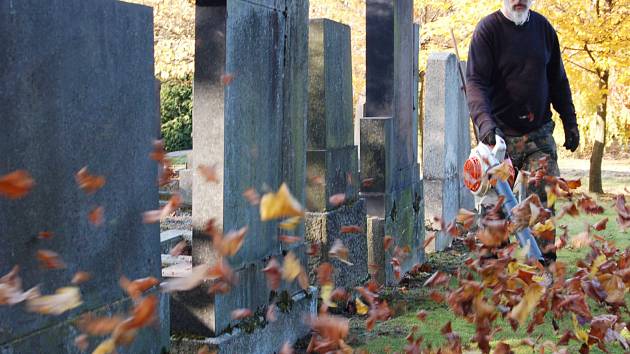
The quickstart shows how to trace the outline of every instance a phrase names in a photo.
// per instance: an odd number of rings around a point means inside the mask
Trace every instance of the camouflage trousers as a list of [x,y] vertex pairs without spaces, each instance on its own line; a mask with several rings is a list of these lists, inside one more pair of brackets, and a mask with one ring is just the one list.
[[[537,130],[522,136],[510,137],[506,137],[507,153],[516,171],[528,171],[533,175],[543,168],[546,175],[559,176],[560,173],[557,161],[557,147],[552,134],[555,126],[555,122],[551,121]],[[536,186],[528,183],[525,196],[536,193],[545,207],[547,204],[547,194],[545,190],[545,183],[543,181]],[[539,248],[540,248],[546,261],[556,261],[556,256],[555,251],[543,251],[556,241],[552,240],[543,240],[537,238]]]

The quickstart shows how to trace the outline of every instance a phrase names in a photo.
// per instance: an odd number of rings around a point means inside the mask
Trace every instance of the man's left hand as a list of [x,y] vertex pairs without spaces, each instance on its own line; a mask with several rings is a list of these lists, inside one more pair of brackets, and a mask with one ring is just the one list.
[[568,150],[572,152],[576,151],[579,144],[580,136],[579,131],[577,126],[572,126],[574,127],[565,128],[565,141],[563,146]]

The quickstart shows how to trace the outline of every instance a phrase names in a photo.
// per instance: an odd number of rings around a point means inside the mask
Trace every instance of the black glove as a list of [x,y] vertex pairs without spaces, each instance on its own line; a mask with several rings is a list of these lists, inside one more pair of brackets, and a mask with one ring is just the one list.
[[481,138],[481,140],[484,144],[489,145],[491,146],[496,145],[496,139],[495,137],[496,133],[495,128],[492,128],[484,134]]
[[563,146],[568,150],[572,152],[576,151],[579,144],[580,137],[578,127],[576,126],[572,126],[574,127],[565,128],[564,133],[565,131],[565,141]]

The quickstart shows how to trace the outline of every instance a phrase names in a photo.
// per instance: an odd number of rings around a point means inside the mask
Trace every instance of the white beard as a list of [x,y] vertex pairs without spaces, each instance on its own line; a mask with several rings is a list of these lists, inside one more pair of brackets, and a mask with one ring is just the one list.
[[532,2],[528,2],[527,7],[524,11],[518,11],[514,10],[510,4],[510,0],[504,0],[503,13],[506,17],[518,26],[521,26],[528,21],[530,12],[529,8]]

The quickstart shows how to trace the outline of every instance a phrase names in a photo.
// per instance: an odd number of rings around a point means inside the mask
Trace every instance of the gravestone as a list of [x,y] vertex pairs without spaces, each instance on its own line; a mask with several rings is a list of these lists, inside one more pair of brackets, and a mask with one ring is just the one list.
[[[229,293],[208,296],[207,287],[174,296],[174,328],[185,333],[218,338],[228,329],[241,324],[231,318],[231,311],[241,308],[262,311],[269,305],[272,295],[262,270],[272,256],[281,263],[286,252],[293,251],[305,267],[306,257],[303,242],[285,246],[277,238],[284,232],[278,228],[279,221],[261,222],[258,206],[252,206],[242,195],[245,190],[254,188],[261,193],[268,189],[276,190],[284,181],[296,199],[304,206],[306,154],[307,65],[308,1],[285,1],[274,3],[263,1],[230,0],[222,2],[198,1],[196,9],[196,39],[193,122],[194,157],[193,162],[193,265],[216,263],[217,256],[208,236],[203,233],[207,222],[212,219],[217,227],[225,232],[247,226],[248,230],[242,247],[236,255],[227,259],[240,281]],[[286,316],[288,325],[271,335],[269,325],[253,329],[257,333],[268,333],[266,341],[256,343],[261,352],[277,351],[285,341],[293,342],[308,332],[308,327],[301,322],[302,311],[309,311],[312,297],[303,295],[297,284],[284,284],[276,293],[286,293],[289,299],[301,299]],[[214,166],[219,182],[209,183],[198,173],[199,165]],[[246,349],[257,336],[244,336],[233,340]],[[184,352],[191,340],[175,343],[177,352]],[[300,225],[294,233],[299,236],[304,234],[304,226]],[[220,353],[229,350],[217,344]]]
[[[343,24],[326,19],[310,20],[309,29],[309,106],[307,124],[307,186],[306,195],[308,212],[306,218],[306,240],[322,245],[319,254],[309,257],[309,272],[315,281],[315,271],[321,262],[330,261],[335,267],[335,282],[337,286],[357,286],[367,277],[367,245],[365,235],[365,207],[363,201],[358,200],[358,187],[359,183],[357,147],[354,142],[352,107],[352,74],[350,28]],[[350,258],[351,265],[329,258],[328,251],[338,238],[350,249]],[[345,199],[341,206],[330,203],[330,197],[337,194],[343,194]],[[363,232],[342,233],[340,227],[353,225],[361,228]]]
[[[469,118],[458,70],[456,56],[450,53],[430,53],[428,61],[426,75],[424,132],[423,151],[423,167],[426,196],[426,202],[425,206],[427,221],[431,222],[433,217],[437,216],[446,223],[452,222],[461,207],[472,208],[472,195],[463,185],[462,169],[470,151]],[[440,232],[436,238],[435,245],[435,250],[440,251],[451,245],[452,239],[446,232]],[[440,228],[435,224],[436,229]]]
[[[387,252],[384,266],[387,283],[396,283],[391,262],[393,256],[401,262],[400,270],[403,274],[424,258],[423,243],[424,235],[423,218],[423,194],[419,171],[417,148],[418,119],[417,114],[419,27],[412,22],[413,0],[368,0],[366,4],[367,24],[366,93],[365,116],[361,121],[361,177],[370,179],[370,184],[361,187],[361,196],[366,199],[368,215],[385,218],[385,234],[393,237],[395,247],[408,251],[405,256],[394,255],[391,249]],[[383,247],[373,244],[368,247]],[[369,237],[371,241],[379,238]]]
[[[142,224],[142,212],[158,208],[157,164],[148,157],[152,150],[152,141],[158,138],[159,122],[153,55],[153,17],[151,8],[113,0],[54,0],[45,2],[1,1],[0,6],[0,114],[3,124],[0,134],[0,176],[18,169],[27,170],[36,182],[34,189],[22,199],[11,200],[0,197],[0,233],[4,239],[0,252],[0,276],[8,273],[14,265],[18,265],[25,290],[39,284],[42,294],[49,295],[61,287],[68,286],[76,271],[92,273],[92,279],[80,285],[83,305],[57,316],[29,313],[23,305],[0,306],[0,353],[80,353],[73,344],[78,332],[75,322],[79,316],[88,313],[98,316],[124,315],[134,304],[118,285],[121,275],[133,279],[152,276],[160,279],[160,249],[159,224]],[[156,325],[140,331],[130,346],[117,349],[122,353],[158,353],[169,348],[168,296],[157,294],[159,301]],[[92,195],[85,194],[75,183],[75,174],[86,165],[89,173],[104,176],[107,184]],[[35,253],[42,248],[59,253],[66,265],[66,269],[46,270],[40,268]],[[88,214],[96,205],[104,208],[104,223],[98,227],[88,222]],[[39,240],[37,236],[40,231],[53,232],[53,239]],[[93,341],[87,351],[93,351],[99,341]]]

